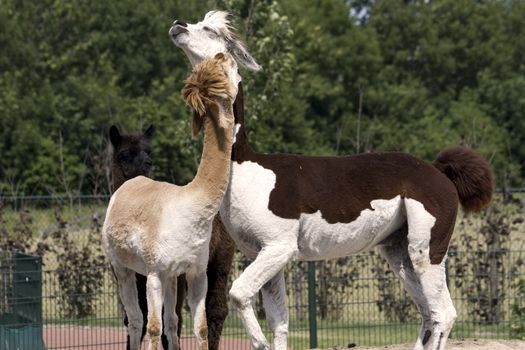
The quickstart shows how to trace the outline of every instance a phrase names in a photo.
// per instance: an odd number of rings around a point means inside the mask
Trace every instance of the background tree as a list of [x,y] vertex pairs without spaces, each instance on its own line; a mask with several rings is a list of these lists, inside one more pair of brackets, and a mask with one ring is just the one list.
[[174,18],[198,22],[207,10],[217,8],[228,10],[251,51],[263,68],[260,73],[243,72],[250,139],[258,151],[333,155],[377,151],[407,151],[430,161],[444,146],[462,144],[472,146],[491,160],[500,182],[508,186],[522,186],[525,166],[525,83],[522,59],[525,55],[525,3],[515,0],[474,2],[470,1],[302,0],[281,1],[259,0],[214,0],[141,2],[137,0],[74,2],[62,0],[45,0],[35,3],[4,0],[0,11],[0,194],[92,193],[108,191],[104,169],[95,158],[103,159],[108,126],[115,123],[130,131],[151,123],[157,125],[159,132],[154,144],[156,178],[182,184],[192,178],[201,149],[189,136],[189,114],[180,97],[182,83],[190,67],[183,53],[170,42],[167,32]]

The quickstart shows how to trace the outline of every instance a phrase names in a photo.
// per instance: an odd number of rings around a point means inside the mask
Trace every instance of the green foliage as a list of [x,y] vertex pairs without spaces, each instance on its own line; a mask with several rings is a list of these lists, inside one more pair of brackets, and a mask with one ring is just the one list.
[[189,113],[180,96],[180,90],[190,67],[183,53],[171,43],[166,31],[175,18],[198,21],[208,9],[226,9],[232,13],[234,22],[252,54],[263,68],[260,72],[242,72],[245,90],[249,138],[256,149],[263,152],[293,152],[307,154],[349,154],[371,151],[407,151],[431,161],[444,146],[463,144],[473,147],[490,160],[501,184],[518,186],[525,172],[525,85],[523,59],[525,52],[524,1],[484,1],[318,0],[273,1],[269,0],[124,1],[112,2],[97,0],[79,3],[60,0],[29,2],[4,0],[0,9],[0,194],[94,193],[107,192],[106,142],[109,125],[116,123],[128,130],[137,130],[150,123],[156,124],[158,132],[154,140],[155,178],[183,184],[192,178],[200,155],[199,143],[190,138]]
[[[513,242],[511,238],[511,234],[519,232],[523,221],[522,214],[524,205],[520,198],[515,198],[509,193],[505,193],[504,196],[494,199],[494,203],[481,214],[481,226],[473,228],[479,235],[473,236],[464,233],[465,227],[474,225],[474,217],[465,217],[458,225],[463,234],[459,235],[457,242],[450,245],[450,266],[454,267],[455,281],[455,287],[465,290],[466,300],[469,304],[469,313],[472,318],[486,324],[498,324],[506,318],[504,301],[511,288],[508,281],[506,276],[519,277],[522,263],[520,258],[515,261],[510,260]],[[460,258],[456,255],[456,251],[460,251],[464,255],[471,255],[470,259]]]
[[93,216],[92,227],[86,230],[81,234],[85,235],[83,244],[79,244],[78,232],[71,232],[67,229],[68,223],[60,216],[61,208],[55,208],[55,218],[57,223],[56,230],[50,235],[57,244],[54,248],[58,264],[57,269],[58,282],[62,293],[60,295],[61,302],[60,306],[66,318],[75,318],[80,319],[94,314],[96,303],[96,295],[101,292],[103,284],[106,265],[105,255],[102,250],[102,245],[100,239],[100,232],[102,228],[101,218],[96,215]]
[[63,317],[78,319],[93,315],[97,304],[97,295],[102,291],[107,265],[101,243],[100,232],[102,228],[102,213],[96,212],[90,214],[89,227],[78,230],[71,229],[80,218],[76,217],[66,221],[62,215],[64,208],[59,206],[55,207],[55,224],[46,230],[42,230],[42,223],[34,219],[35,208],[28,208],[14,209],[7,203],[0,201],[0,256],[9,256],[15,251],[42,256],[44,261],[56,262],[56,270],[58,279],[60,306]]
[[26,210],[21,210],[15,214],[17,214],[16,218],[8,221],[6,218],[4,204],[0,202],[0,254],[2,257],[12,255],[10,254],[16,251],[23,252],[29,252],[33,242],[33,236],[30,227],[32,220],[30,213]]
[[512,314],[511,332],[512,337],[518,339],[525,340],[525,302],[524,304],[525,296],[525,279],[519,279],[516,283],[517,294],[516,297],[516,302],[511,306]]

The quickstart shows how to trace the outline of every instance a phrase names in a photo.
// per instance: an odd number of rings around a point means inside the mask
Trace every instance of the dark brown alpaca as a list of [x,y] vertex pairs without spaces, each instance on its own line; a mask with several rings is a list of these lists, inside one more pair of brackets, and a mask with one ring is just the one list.
[[[227,299],[227,288],[228,278],[231,268],[235,247],[234,243],[225,230],[220,219],[217,215],[214,220],[213,225],[207,274],[208,278],[208,292],[206,298],[206,315],[208,326],[208,333],[209,349],[214,350],[219,349],[219,343],[224,321],[228,314]],[[111,159],[112,185],[112,190],[115,191],[127,180],[140,175],[150,177],[152,164],[150,143],[156,129],[152,125],[142,133],[126,134],[121,134],[116,126],[110,127],[110,140],[113,147],[113,154]],[[147,314],[146,283],[146,277],[137,273],[136,276],[139,301],[144,320],[142,334],[142,338],[146,334]],[[186,292],[184,276],[179,276],[178,281],[178,290],[176,311],[178,316],[178,332],[179,338],[182,324],[182,309]],[[168,349],[168,339],[163,333],[162,338],[163,349]],[[129,349],[129,335],[127,341],[127,349]],[[124,321],[127,326],[127,318]]]
[[125,181],[140,175],[149,177],[152,169],[151,148],[150,143],[155,131],[155,127],[151,124],[143,133],[121,134],[117,127],[114,125],[110,127],[109,134],[113,150],[111,159],[112,187],[113,192],[117,190]]

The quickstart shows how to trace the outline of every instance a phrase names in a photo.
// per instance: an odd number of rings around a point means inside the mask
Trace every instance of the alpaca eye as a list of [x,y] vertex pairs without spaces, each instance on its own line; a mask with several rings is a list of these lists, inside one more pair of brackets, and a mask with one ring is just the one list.
[[132,157],[131,156],[128,152],[122,152],[117,155],[117,159],[120,161],[130,162]]
[[212,36],[216,36],[218,35],[216,31],[211,28],[207,26],[204,26],[203,29],[205,31],[210,35]]

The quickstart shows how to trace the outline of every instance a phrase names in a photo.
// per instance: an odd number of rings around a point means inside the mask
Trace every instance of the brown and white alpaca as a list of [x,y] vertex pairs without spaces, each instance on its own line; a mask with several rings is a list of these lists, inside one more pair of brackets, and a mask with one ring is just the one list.
[[[486,162],[469,149],[460,147],[443,150],[432,164],[403,153],[373,153],[344,157],[315,157],[285,154],[260,154],[253,151],[247,141],[243,116],[242,93],[239,89],[235,106],[236,140],[233,147],[231,177],[220,211],[225,226],[241,251],[253,261],[233,283],[230,295],[239,312],[255,349],[270,349],[259,325],[251,304],[252,297],[261,289],[267,318],[274,335],[274,350],[287,349],[288,317],[283,269],[291,259],[317,260],[341,257],[378,247],[394,271],[399,275],[422,315],[422,326],[414,349],[443,349],[457,315],[445,281],[445,260],[456,217],[459,201],[466,211],[477,211],[490,202],[493,187],[491,170]],[[226,49],[242,64],[253,69],[259,68],[235,36],[224,12],[209,12],[202,21],[192,25],[176,20],[170,30],[172,41],[184,51],[192,64]]]
[[113,195],[110,201],[102,233],[104,247],[114,270],[119,287],[120,296],[128,317],[131,349],[139,349],[142,321],[133,271],[147,276],[148,325],[147,329],[150,340],[149,349],[157,349],[163,321],[160,317],[163,303],[165,308],[164,320],[170,348],[178,349],[177,320],[175,309],[177,290],[177,276],[185,272],[188,286],[188,300],[200,349],[208,349],[205,301],[207,287],[206,272],[211,234],[212,221],[218,210],[229,181],[231,147],[233,138],[233,115],[232,104],[237,92],[239,78],[235,61],[228,55],[220,53],[196,66],[185,83],[184,96],[187,103],[194,109],[193,124],[194,136],[204,127],[204,143],[202,156],[197,173],[193,181],[184,186],[154,181],[142,176],[126,181]]

